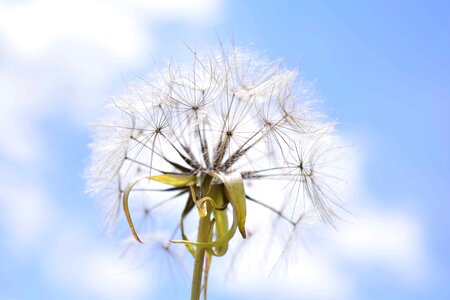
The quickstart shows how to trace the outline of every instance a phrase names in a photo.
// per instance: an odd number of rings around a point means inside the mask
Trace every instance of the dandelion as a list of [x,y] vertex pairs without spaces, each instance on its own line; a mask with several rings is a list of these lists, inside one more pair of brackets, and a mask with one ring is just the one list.
[[[213,257],[223,256],[229,252],[231,240],[243,240],[257,233],[263,222],[282,222],[291,229],[287,244],[292,243],[297,227],[317,219],[333,224],[340,201],[334,188],[343,182],[336,172],[339,168],[334,153],[341,148],[338,137],[333,133],[334,124],[324,122],[310,108],[314,98],[311,86],[298,80],[295,71],[284,68],[281,61],[269,61],[256,54],[236,47],[229,49],[222,47],[217,51],[192,52],[193,60],[187,64],[168,63],[166,67],[138,84],[130,86],[126,96],[113,98],[110,117],[96,127],[92,151],[92,161],[89,171],[89,190],[103,196],[108,210],[108,224],[114,225],[123,211],[132,235],[137,242],[142,243],[154,236],[160,237],[169,224],[174,224],[161,245],[166,250],[183,245],[194,258],[191,299],[199,299],[202,292],[206,295],[208,275]],[[274,219],[267,220],[261,215],[255,214],[260,207],[273,215]],[[278,232],[279,226],[271,226],[271,239],[275,240],[285,232]],[[138,215],[151,216],[156,219],[153,223],[136,221]],[[188,229],[193,220],[198,224],[197,230]],[[139,215],[132,205],[140,202]],[[239,248],[233,248],[235,257],[239,256]],[[192,240],[192,230],[197,236]]]

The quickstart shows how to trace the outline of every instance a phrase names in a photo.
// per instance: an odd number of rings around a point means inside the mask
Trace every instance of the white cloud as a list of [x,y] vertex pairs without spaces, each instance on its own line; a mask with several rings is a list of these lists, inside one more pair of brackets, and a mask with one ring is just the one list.
[[[297,248],[296,253],[291,253],[291,257],[286,260],[283,267],[279,268],[276,272],[269,276],[265,273],[261,271],[261,265],[266,265],[268,260],[274,262],[278,257],[279,252],[275,251],[268,255],[265,255],[264,246],[260,244],[252,246],[252,251],[243,257],[239,258],[243,266],[233,272],[232,280],[226,285],[232,293],[243,294],[260,299],[270,299],[276,296],[277,299],[348,299],[353,291],[353,283],[352,278],[341,269],[336,266],[334,260],[313,250],[311,253],[303,249]],[[221,274],[215,274],[214,280],[220,278]],[[213,284],[218,286],[217,281]],[[217,264],[212,267],[217,268]]]
[[[300,237],[305,239],[305,245],[298,240],[285,255],[278,267],[268,276],[283,247],[273,235],[251,241],[237,255],[239,263],[233,270],[229,286],[231,293],[251,295],[266,299],[276,295],[278,299],[350,299],[358,295],[360,286],[365,285],[361,281],[360,272],[389,276],[400,283],[417,288],[417,284],[430,276],[429,263],[419,219],[403,212],[383,212],[367,207],[354,212],[362,217],[352,223],[340,222],[336,230],[314,224],[315,231],[300,231]],[[214,281],[213,285],[218,286],[222,275],[215,268],[222,270],[227,269],[226,263],[215,260],[212,277]],[[267,240],[272,240],[272,245],[268,247]],[[269,232],[269,227],[262,230]]]
[[31,163],[44,155],[43,136],[39,134],[37,124],[48,112],[57,109],[75,121],[80,120],[84,123],[88,120],[97,104],[109,96],[108,91],[112,82],[120,79],[123,70],[129,70],[146,65],[151,58],[150,53],[153,48],[152,39],[160,24],[169,20],[193,23],[206,24],[216,19],[219,14],[220,1],[199,0],[141,1],[109,1],[40,0],[36,1],[0,2],[0,50],[3,59],[0,65],[0,118],[9,121],[0,123],[0,133],[3,138],[0,142],[0,153],[13,161],[21,163]]
[[131,263],[130,258],[120,258],[119,251],[114,251],[98,242],[78,224],[65,224],[52,236],[52,247],[43,255],[42,262],[47,282],[57,288],[64,287],[69,290],[73,290],[76,294],[89,295],[98,299],[132,299],[139,298],[145,295],[149,295],[157,282],[157,278],[153,278],[147,268],[137,268]]
[[365,266],[380,267],[386,271],[395,272],[396,276],[404,280],[414,279],[418,277],[423,278],[426,272],[427,264],[426,252],[422,229],[418,219],[404,213],[391,211],[383,212],[371,210],[366,210],[357,221],[351,224],[343,224],[335,233],[334,238],[334,242],[340,255],[344,257],[353,264],[357,264]]
[[7,245],[13,254],[21,258],[27,257],[31,253],[45,243],[48,231],[51,227],[54,213],[54,209],[47,199],[45,194],[37,189],[24,188],[18,184],[1,185],[2,194],[0,200],[0,222],[3,238],[8,241]]
[[3,3],[0,12],[0,31],[10,46],[28,59],[36,55],[42,55],[57,43],[67,43],[72,46],[103,49],[104,53],[127,63],[133,62],[136,58],[141,57],[146,49],[147,33],[143,25],[150,22],[154,23],[166,18],[193,20],[203,23],[218,14],[218,1],[196,0],[185,1],[181,0],[159,1],[94,1],[82,0],[76,1],[40,0],[38,1],[15,2]]
[[416,228],[411,220],[407,220],[404,216],[376,216],[373,215],[357,224],[349,225],[344,228],[340,228],[337,233],[336,240],[345,250],[345,254],[355,259],[363,261],[369,260],[388,261],[395,264],[413,261],[415,259],[414,246],[418,244]]
[[114,251],[103,242],[96,239],[97,229],[86,230],[86,224],[78,223],[59,208],[38,188],[24,187],[10,182],[1,186],[2,194],[0,201],[0,230],[7,252],[13,255],[13,259],[19,261],[27,261],[34,258],[39,265],[46,283],[56,289],[66,288],[78,294],[94,296],[98,299],[134,299],[150,294],[158,281],[151,273],[149,268],[138,268],[131,257],[120,258],[120,246]]
[[35,94],[36,89],[27,77],[9,72],[0,70],[0,118],[2,121],[0,124],[0,151],[3,151],[6,156],[20,162],[28,162],[36,158],[36,155],[42,147],[40,139],[38,139],[37,128],[34,123],[34,118],[31,113],[36,109],[36,104],[44,102],[42,101],[25,101],[25,99],[31,95],[35,95],[33,98],[39,98]]

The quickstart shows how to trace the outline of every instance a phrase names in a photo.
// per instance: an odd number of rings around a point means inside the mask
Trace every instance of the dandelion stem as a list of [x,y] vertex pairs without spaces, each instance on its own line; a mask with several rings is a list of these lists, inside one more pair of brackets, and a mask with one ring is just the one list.
[[[203,268],[205,257],[205,253],[206,249],[202,247],[197,247],[195,251],[195,258],[193,276],[192,280],[191,295],[191,300],[199,300],[201,293]],[[210,220],[210,216],[209,212],[205,217],[201,217],[199,222],[198,231],[197,242],[207,242],[209,237]]]

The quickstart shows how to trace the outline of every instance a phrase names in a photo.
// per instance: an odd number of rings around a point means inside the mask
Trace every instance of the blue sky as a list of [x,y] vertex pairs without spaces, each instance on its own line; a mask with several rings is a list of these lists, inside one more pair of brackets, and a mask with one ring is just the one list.
[[165,4],[141,1],[120,2],[39,0],[41,1],[0,2],[0,131],[2,138],[0,145],[0,278],[0,299],[119,299],[127,295],[132,299],[172,299],[185,294],[188,287],[186,283],[180,285],[176,294],[165,276],[159,276],[159,267],[149,263],[136,269],[133,258],[119,259],[118,254],[124,245],[102,232],[102,214],[98,204],[84,194],[85,184],[83,174],[89,158],[89,125],[102,115],[102,108],[109,96],[123,92],[127,82],[136,80],[136,74],[144,75],[169,58],[182,60],[190,57],[184,42],[197,49],[218,43],[218,38],[262,52],[271,59],[282,58],[288,67],[297,68],[305,79],[314,82],[322,109],[331,119],[339,121],[338,129],[344,137],[354,145],[358,176],[347,205],[359,218],[352,225],[342,224],[338,230],[310,243],[312,252],[302,251],[297,273],[307,274],[285,279],[270,286],[267,281],[249,281],[241,285],[230,283],[222,287],[223,277],[218,270],[211,284],[211,299],[268,299],[275,295],[285,299],[444,299],[450,298],[449,220],[450,108],[450,58],[450,22],[447,15],[450,5],[444,1],[272,1],[169,1]]

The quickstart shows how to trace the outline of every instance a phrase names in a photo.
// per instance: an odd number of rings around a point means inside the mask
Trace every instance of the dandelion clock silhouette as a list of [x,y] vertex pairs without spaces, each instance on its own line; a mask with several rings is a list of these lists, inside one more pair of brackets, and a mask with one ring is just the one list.
[[273,270],[286,252],[300,238],[297,229],[317,221],[334,224],[342,207],[338,191],[343,184],[341,160],[344,148],[334,130],[334,124],[312,109],[315,99],[311,85],[298,78],[296,71],[285,68],[281,61],[270,61],[251,51],[235,47],[227,48],[223,46],[201,52],[192,51],[192,60],[185,64],[168,63],[164,68],[130,86],[126,94],[113,99],[103,120],[96,125],[93,139],[91,163],[88,170],[88,190],[103,202],[107,210],[107,223],[111,226],[122,222],[136,247],[157,242],[167,254],[184,248],[186,254],[180,261],[189,263],[192,267],[191,299],[206,298],[209,271],[213,266],[213,257],[232,256],[230,269],[239,268],[244,247],[259,235],[266,236],[267,245],[257,248],[268,257],[276,258],[260,261],[261,266],[268,263],[266,270]]

